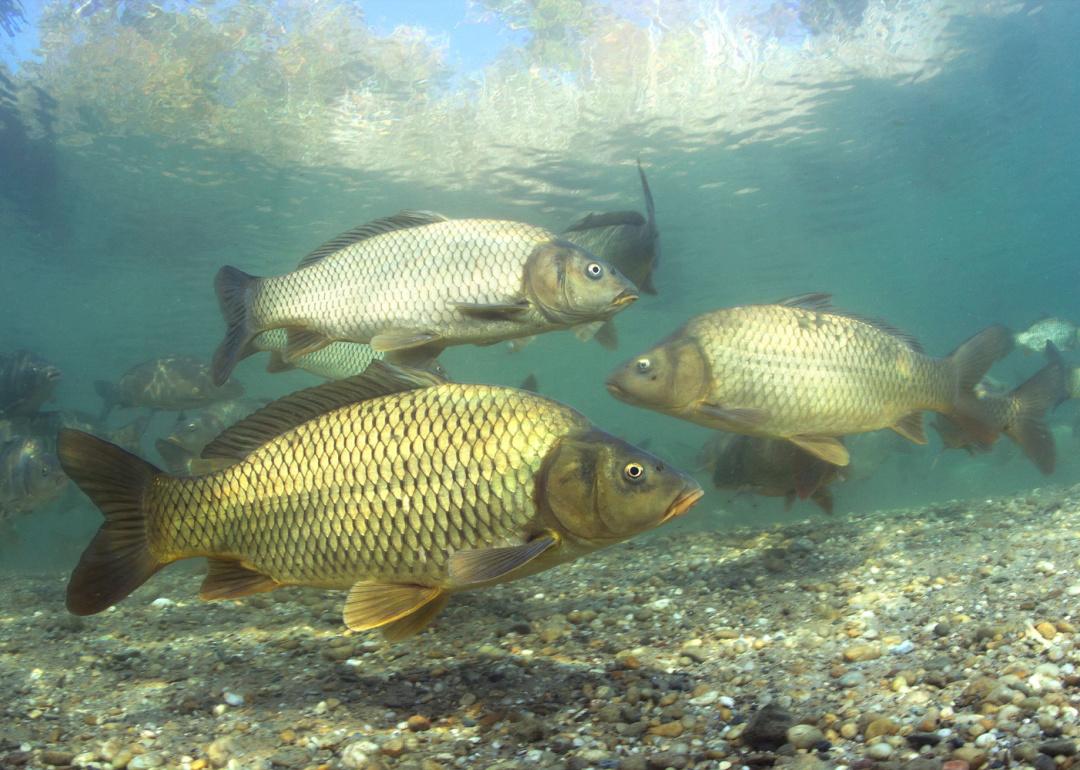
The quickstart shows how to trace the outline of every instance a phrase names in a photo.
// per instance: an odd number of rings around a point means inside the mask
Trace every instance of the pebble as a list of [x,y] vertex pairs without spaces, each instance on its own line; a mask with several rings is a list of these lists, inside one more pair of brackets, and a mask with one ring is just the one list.
[[876,760],[885,760],[891,757],[894,748],[888,743],[884,742],[877,742],[870,745],[867,749],[867,756]]
[[408,729],[413,732],[420,732],[428,730],[431,726],[431,722],[428,717],[421,715],[413,715],[408,718],[407,723]]
[[340,755],[340,764],[347,770],[363,770],[368,767],[369,761],[368,741],[357,741],[346,746],[342,751]]
[[847,647],[843,652],[844,659],[849,662],[862,662],[876,659],[881,656],[881,646],[872,642],[867,644],[858,644]]
[[891,654],[898,655],[906,655],[915,650],[915,644],[909,640],[903,640],[903,641],[895,645],[889,647],[888,650]]
[[392,738],[382,744],[381,749],[382,754],[391,758],[397,758],[404,754],[406,750],[405,742],[400,738]]
[[1074,756],[1077,751],[1076,745],[1072,740],[1056,739],[1039,743],[1038,750],[1042,753],[1051,756]]
[[223,700],[230,706],[237,707],[244,705],[245,701],[244,697],[242,695],[232,692],[226,691],[223,696]]
[[212,766],[219,768],[226,766],[233,752],[234,748],[232,739],[228,737],[223,737],[215,740],[209,744],[206,750],[207,758]]
[[787,731],[794,723],[792,716],[783,708],[775,704],[769,704],[756,711],[746,725],[741,737],[744,743],[754,748],[761,749],[776,749],[787,740]]
[[130,760],[127,765],[127,770],[149,770],[163,766],[165,764],[164,759],[158,752],[149,752],[144,754],[139,754]]
[[786,735],[786,740],[798,749],[810,749],[825,740],[825,736],[819,728],[814,725],[804,724],[796,724],[788,729]]
[[56,766],[63,766],[70,765],[76,754],[70,752],[55,750],[46,750],[41,753],[41,761],[47,765]]
[[153,600],[150,604],[151,607],[155,609],[162,609],[175,606],[175,601],[165,597],[160,597]]

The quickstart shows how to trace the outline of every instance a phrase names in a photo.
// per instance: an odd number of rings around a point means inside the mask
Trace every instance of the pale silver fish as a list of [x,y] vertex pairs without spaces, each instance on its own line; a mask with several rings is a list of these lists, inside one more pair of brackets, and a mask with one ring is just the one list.
[[228,331],[215,354],[213,368],[215,382],[224,382],[238,361],[256,351],[251,341],[261,332],[281,327],[288,331],[285,359],[290,361],[337,341],[368,343],[377,351],[393,353],[395,362],[425,365],[448,345],[485,344],[606,320],[638,297],[636,287],[614,267],[546,230],[519,222],[476,219],[451,220],[429,212],[403,212],[344,233],[310,253],[296,270],[278,277],[256,278],[227,265],[219,271],[215,286]]
[[254,339],[252,344],[255,349],[270,352],[270,360],[266,370],[273,373],[298,368],[327,379],[343,379],[363,373],[373,360],[381,360],[385,354],[374,350],[369,344],[348,342],[334,342],[322,348],[287,361],[284,356],[287,345],[287,333],[285,329],[274,329],[260,333]]
[[1078,337],[1078,327],[1071,321],[1054,317],[1047,317],[1035,322],[1027,329],[1016,334],[1014,338],[1016,345],[1027,353],[1043,353],[1047,343],[1051,343],[1059,350],[1069,351],[1075,349],[1080,341]]
[[19,514],[31,512],[58,498],[66,486],[67,480],[56,457],[43,440],[32,436],[19,436],[0,445],[0,520]]

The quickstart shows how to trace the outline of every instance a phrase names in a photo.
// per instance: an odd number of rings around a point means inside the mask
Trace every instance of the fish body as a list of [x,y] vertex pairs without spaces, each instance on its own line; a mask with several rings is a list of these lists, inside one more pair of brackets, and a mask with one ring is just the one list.
[[613,265],[642,291],[649,294],[657,294],[652,277],[660,257],[659,231],[656,224],[654,201],[644,172],[639,162],[638,169],[646,205],[646,216],[636,211],[625,211],[594,213],[587,214],[569,226],[562,234],[565,239],[579,246]]
[[286,361],[284,356],[287,345],[287,334],[285,329],[273,329],[261,333],[255,337],[252,344],[255,349],[272,353],[268,371],[275,372],[298,368],[327,379],[343,379],[361,374],[373,360],[383,360],[384,354],[374,350],[369,344],[346,342],[335,342],[312,352],[298,356],[290,361]]
[[810,499],[830,514],[833,509],[833,497],[827,486],[841,478],[841,469],[810,454],[788,441],[735,434],[719,434],[706,445],[706,464],[713,469],[712,480],[717,488],[773,497],[783,497],[789,509],[796,499]]
[[156,442],[156,449],[164,460],[166,469],[172,474],[191,475],[199,466],[199,459],[203,448],[228,427],[262,407],[265,403],[250,399],[236,399],[215,403],[196,413],[179,416],[167,437]]
[[[1069,386],[1070,371],[1059,353],[1051,342],[1044,347],[1049,362],[1025,382],[1010,392],[1002,394],[990,389],[979,390],[979,402],[991,426],[1014,441],[1043,474],[1051,474],[1056,464],[1056,445],[1053,434],[1045,420],[1045,414],[1070,397]],[[933,423],[946,449],[966,449],[971,453],[990,448],[969,436],[964,428],[943,415],[938,415]]]
[[1054,317],[1049,317],[1041,319],[1025,330],[1016,334],[1015,339],[1016,345],[1027,353],[1035,352],[1042,353],[1049,342],[1059,350],[1069,351],[1075,349],[1080,341],[1078,326],[1071,321]]
[[204,598],[233,597],[290,584],[350,589],[344,620],[353,629],[383,628],[394,639],[422,629],[454,593],[527,575],[624,539],[682,513],[702,495],[696,482],[651,456],[597,430],[577,411],[525,391],[491,386],[456,384],[375,364],[365,375],[296,393],[270,405],[225,432],[203,451],[204,458],[231,459],[231,466],[203,476],[177,479],[161,473],[145,462],[81,433],[62,433],[60,457],[66,471],[102,509],[107,520],[71,577],[68,608],[83,615],[110,607],[165,564],[204,555],[211,566],[201,594]]
[[925,443],[921,413],[925,410],[948,413],[989,442],[996,434],[986,421],[972,389],[994,361],[1008,352],[1012,336],[1002,327],[991,327],[962,345],[949,358],[937,359],[923,354],[917,343],[884,325],[831,311],[824,295],[806,295],[783,303],[732,307],[697,316],[655,348],[621,366],[608,378],[608,390],[618,399],[718,429],[744,434],[790,440],[815,456],[838,465],[848,464],[848,454],[837,437],[889,427],[918,443]]
[[243,386],[234,380],[228,380],[219,385],[213,382],[208,364],[199,358],[184,356],[169,356],[144,362],[131,368],[115,383],[95,381],[95,388],[103,401],[103,410],[100,419],[105,419],[114,408],[144,407],[154,410],[178,411],[203,407],[219,400],[239,398],[243,393]]
[[28,351],[23,350],[7,355],[0,355],[0,417],[15,417],[33,414],[52,397],[54,391],[61,378],[61,373],[59,369],[41,357]]
[[31,436],[19,436],[0,444],[0,519],[35,510],[58,498],[67,484],[67,480],[56,458],[41,439]]
[[414,365],[430,361],[447,345],[486,344],[605,320],[638,297],[632,283],[611,266],[541,228],[517,222],[479,219],[450,220],[431,213],[404,212],[351,230],[313,251],[294,272],[259,279],[227,266],[217,273],[216,288],[228,331],[213,360],[215,382],[223,382],[238,361],[255,351],[251,341],[261,332],[281,328],[289,330],[285,358],[289,362],[338,340],[370,344],[376,351],[392,353],[395,361]]

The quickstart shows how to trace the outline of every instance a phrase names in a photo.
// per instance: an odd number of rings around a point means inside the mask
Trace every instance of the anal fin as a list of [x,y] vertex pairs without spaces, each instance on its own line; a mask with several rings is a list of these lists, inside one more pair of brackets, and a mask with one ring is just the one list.
[[847,450],[837,437],[814,435],[795,435],[787,438],[794,444],[815,457],[837,466],[846,466],[849,462],[849,454]]
[[376,581],[362,581],[353,585],[349,592],[343,612],[344,623],[351,629],[358,631],[374,629],[392,624],[416,613],[430,603],[436,601],[444,592],[437,587],[408,584],[391,583]]
[[294,369],[295,365],[287,361],[284,356],[280,351],[271,351],[269,357],[266,369],[267,373],[277,373]]
[[211,600],[235,598],[273,590],[281,585],[276,580],[245,566],[240,562],[233,560],[209,558],[207,574],[200,588],[200,599]]
[[332,340],[318,332],[303,328],[287,328],[287,336],[286,345],[283,356],[286,361],[290,362],[304,355],[317,351],[330,344]]
[[927,439],[925,433],[922,413],[917,411],[905,416],[890,427],[898,434],[917,444],[923,445],[927,443]]

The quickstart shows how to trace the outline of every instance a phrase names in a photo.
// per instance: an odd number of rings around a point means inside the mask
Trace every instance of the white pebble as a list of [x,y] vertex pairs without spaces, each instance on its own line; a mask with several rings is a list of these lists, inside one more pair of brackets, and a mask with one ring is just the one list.
[[979,748],[988,748],[994,746],[996,743],[996,736],[991,732],[980,734],[974,741],[975,746]]
[[876,742],[867,748],[867,754],[870,758],[878,760],[884,760],[889,758],[893,752],[893,748],[890,744],[883,742]]
[[706,706],[715,703],[720,697],[718,692],[714,691],[707,691],[701,695],[690,699],[688,703],[698,706]]
[[890,653],[898,655],[905,655],[915,650],[915,646],[914,643],[906,639],[901,642],[888,648]]
[[672,600],[668,598],[661,598],[649,603],[648,607],[655,610],[663,610],[668,608],[672,604]]
[[729,708],[733,708],[735,704],[734,699],[729,696],[721,696],[717,701],[723,706]]
[[236,707],[244,705],[244,699],[242,695],[230,691],[226,691],[223,696],[224,701],[230,706]]
[[158,609],[162,609],[175,606],[175,602],[172,600],[165,597],[159,597],[151,602],[151,607]]

